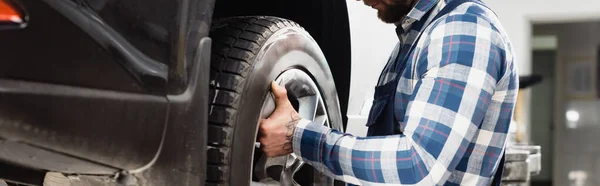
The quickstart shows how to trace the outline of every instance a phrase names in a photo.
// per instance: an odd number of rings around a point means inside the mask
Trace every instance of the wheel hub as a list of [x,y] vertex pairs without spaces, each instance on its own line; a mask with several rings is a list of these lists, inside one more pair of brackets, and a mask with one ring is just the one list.
[[[290,69],[281,74],[275,81],[280,85],[285,86],[288,93],[288,97],[301,117],[329,127],[331,127],[329,122],[325,104],[317,86],[309,75],[298,69]],[[251,185],[273,185],[296,186],[301,186],[294,178],[298,176],[306,177],[308,175],[298,175],[303,166],[310,166],[302,161],[294,154],[286,155],[278,157],[268,157],[263,154],[260,149],[256,148],[253,156],[261,156],[253,167],[253,171],[255,178],[259,182],[251,182]],[[266,118],[272,113],[276,105],[272,94],[269,93],[263,104],[261,112],[261,117]],[[334,182],[330,179],[323,179],[325,176],[315,171],[311,171],[316,175],[312,175],[312,183],[323,181],[330,183]],[[318,183],[320,186],[324,183]]]

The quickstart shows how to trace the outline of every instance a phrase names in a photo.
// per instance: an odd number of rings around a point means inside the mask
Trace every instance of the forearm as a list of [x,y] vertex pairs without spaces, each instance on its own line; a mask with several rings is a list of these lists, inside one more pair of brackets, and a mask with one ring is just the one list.
[[[408,112],[405,122],[407,126],[401,135],[362,137],[356,137],[336,131],[324,126],[304,121],[301,121],[295,129],[293,139],[293,152],[318,170],[330,176],[348,183],[364,185],[375,185],[384,183],[391,184],[412,184],[435,185],[444,182],[448,177],[442,176],[455,169],[458,162],[463,158],[465,151],[460,148],[469,144],[472,138],[472,133],[463,136],[477,126],[469,123],[469,119],[459,120],[453,120],[453,123],[442,124],[440,121],[430,120],[431,116],[421,116],[419,112]],[[412,101],[414,105],[426,104],[421,107],[435,111],[437,106],[418,101]],[[451,118],[460,118],[465,116],[455,115]],[[455,126],[457,128],[451,128],[446,125]],[[414,117],[420,119],[410,119]]]
[[413,148],[411,140],[402,135],[398,135],[381,137],[355,137],[348,134],[344,134],[320,125],[310,123],[305,121],[299,123],[294,133],[294,153],[310,164],[317,170],[325,174],[347,183],[367,185],[371,185],[377,183],[399,183],[402,178],[404,183],[411,182],[419,177],[423,178],[427,173],[427,167],[418,155],[417,149]]

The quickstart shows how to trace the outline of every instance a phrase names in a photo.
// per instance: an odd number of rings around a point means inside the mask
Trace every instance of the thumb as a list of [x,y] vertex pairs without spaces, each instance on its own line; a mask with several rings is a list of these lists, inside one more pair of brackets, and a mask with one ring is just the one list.
[[284,86],[280,86],[274,81],[272,81],[271,84],[271,91],[272,91],[275,98],[275,101],[277,106],[281,106],[289,103],[289,101],[287,95],[287,91]]

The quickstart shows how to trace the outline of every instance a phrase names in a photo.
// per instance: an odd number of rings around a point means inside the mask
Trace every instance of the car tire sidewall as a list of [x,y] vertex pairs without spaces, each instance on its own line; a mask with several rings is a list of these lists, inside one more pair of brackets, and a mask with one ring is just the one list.
[[290,69],[299,69],[309,74],[317,85],[322,96],[326,106],[331,127],[341,131],[342,124],[342,120],[339,103],[334,81],[328,65],[324,56],[317,44],[308,33],[300,28],[294,27],[286,27],[274,33],[265,43],[256,57],[255,62],[249,77],[246,80],[238,109],[238,113],[234,119],[235,125],[231,151],[230,170],[230,185],[247,185],[252,173],[251,167],[253,162],[253,153],[256,136],[257,127],[263,102],[270,91],[270,82],[275,79],[283,72]]

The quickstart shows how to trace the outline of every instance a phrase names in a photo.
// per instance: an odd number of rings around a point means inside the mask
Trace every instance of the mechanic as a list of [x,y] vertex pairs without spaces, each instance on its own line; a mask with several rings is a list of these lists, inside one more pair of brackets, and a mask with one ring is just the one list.
[[393,184],[398,185],[499,185],[502,172],[506,136],[514,110],[518,87],[518,76],[512,46],[497,17],[484,3],[477,0],[364,0],[365,4],[377,10],[379,19],[386,23],[395,23],[399,41],[381,74],[375,90],[374,100],[367,123],[369,137],[356,137],[301,118],[286,97],[286,89],[273,82],[271,88],[276,100],[277,107],[270,117],[262,120],[259,128],[261,148],[267,156],[279,156],[293,153],[316,169],[327,175],[350,184],[371,185]]

